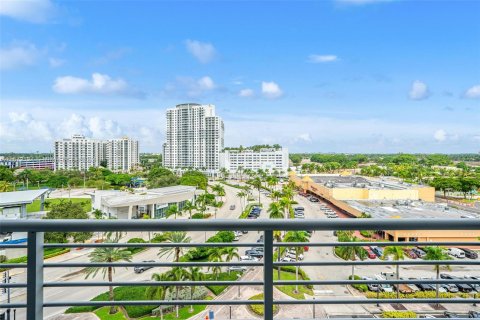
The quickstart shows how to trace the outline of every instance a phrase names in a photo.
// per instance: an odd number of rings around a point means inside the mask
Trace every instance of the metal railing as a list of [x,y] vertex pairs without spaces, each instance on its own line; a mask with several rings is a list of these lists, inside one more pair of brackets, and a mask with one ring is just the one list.
[[[436,279],[368,280],[300,280],[296,281],[274,280],[273,272],[275,267],[284,266],[316,266],[409,265],[446,265],[445,261],[419,260],[407,260],[319,261],[274,262],[274,247],[294,247],[298,246],[321,247],[362,246],[371,245],[371,242],[290,242],[274,242],[274,230],[309,230],[322,231],[345,230],[480,230],[480,219],[432,219],[425,223],[419,219],[372,219],[264,220],[81,220],[44,220],[0,221],[0,232],[26,232],[28,236],[27,244],[2,244],[1,249],[27,248],[28,263],[1,263],[0,268],[27,268],[27,283],[1,283],[0,288],[26,288],[26,303],[0,303],[0,309],[26,308],[26,319],[43,319],[43,309],[50,307],[85,306],[176,305],[256,305],[260,304],[264,306],[264,319],[274,319],[273,305],[309,304],[350,304],[421,303],[470,304],[480,303],[477,298],[401,299],[333,299],[275,300],[273,296],[273,286],[288,285],[341,285],[364,284],[447,284],[466,283],[465,279]],[[45,248],[55,248],[142,247],[149,248],[172,247],[258,247],[264,246],[263,261],[249,262],[128,262],[96,263],[76,263],[68,262],[54,263],[44,262],[43,255]],[[108,266],[121,267],[144,266],[160,267],[191,266],[203,267],[222,266],[238,266],[263,267],[263,281],[224,281],[100,282],[96,281],[82,282],[44,282],[44,268],[85,267],[106,267]],[[61,287],[139,286],[212,285],[263,286],[264,300],[182,300],[154,301],[150,300],[132,301],[44,301],[44,288]],[[58,244],[44,243],[44,232],[51,232],[168,231],[218,231],[221,230],[263,231],[263,243],[98,243],[80,244],[62,243]],[[375,246],[417,246],[421,245],[436,246],[475,246],[480,242],[374,242]],[[480,260],[449,260],[447,265],[480,265]],[[480,285],[480,280],[469,279],[468,283]]]

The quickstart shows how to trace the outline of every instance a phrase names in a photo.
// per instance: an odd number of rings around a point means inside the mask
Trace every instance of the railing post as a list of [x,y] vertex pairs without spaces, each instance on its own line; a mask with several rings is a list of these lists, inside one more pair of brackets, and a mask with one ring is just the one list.
[[273,230],[265,230],[264,233],[264,296],[264,319],[269,320],[273,319]]
[[27,255],[27,320],[34,320],[43,319],[43,300],[44,296],[43,291],[43,276],[44,236],[44,232],[33,232],[28,232]]

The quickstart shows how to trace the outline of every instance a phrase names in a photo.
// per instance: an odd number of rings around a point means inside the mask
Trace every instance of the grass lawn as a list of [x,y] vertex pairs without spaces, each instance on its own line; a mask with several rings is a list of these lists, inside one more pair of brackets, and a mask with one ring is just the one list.
[[[204,280],[219,281],[234,281],[240,278],[236,275],[241,274],[240,272],[233,271],[229,273],[227,272],[223,272],[218,275],[218,278],[216,278],[211,274],[206,274],[206,279]],[[208,289],[213,292],[217,296],[223,292],[228,286],[224,285],[222,286],[207,286]]]
[[[248,308],[254,313],[258,315],[263,316],[264,314],[264,306],[262,305],[248,305]],[[251,297],[250,296],[249,300],[263,300],[264,298],[263,292],[259,294]],[[279,307],[278,305],[274,305],[273,308],[273,312],[275,315],[278,311]]]
[[95,313],[101,320],[127,320],[127,318],[123,315],[122,311],[118,308],[117,309],[117,313],[113,314],[109,314],[110,307],[103,307],[96,310]]
[[[288,295],[296,299],[302,300],[306,298],[305,297],[304,294],[308,294],[313,296],[313,291],[307,287],[303,285],[299,285],[298,288],[299,292],[295,294],[295,285],[286,285],[284,286],[276,286],[279,290]],[[296,280],[295,273],[294,273],[282,271],[280,272],[281,280],[283,280],[290,281],[290,280],[294,281]],[[274,273],[274,280],[278,280],[278,272],[275,268]],[[299,274],[299,280],[302,280],[300,273]]]
[[[56,198],[52,199],[46,199],[45,202],[45,210],[49,211],[50,205],[58,203],[63,200],[65,201],[69,201],[70,200],[74,203],[81,203],[85,211],[87,212],[91,211],[91,200],[87,198],[73,198],[67,199]],[[27,213],[30,212],[35,212],[40,211],[40,200],[36,200],[32,203],[27,205]]]

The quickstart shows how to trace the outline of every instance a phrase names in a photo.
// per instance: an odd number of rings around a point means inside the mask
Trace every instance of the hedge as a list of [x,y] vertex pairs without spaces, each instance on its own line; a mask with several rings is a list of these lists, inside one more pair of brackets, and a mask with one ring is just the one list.
[[206,219],[212,216],[212,214],[210,213],[206,213],[204,214],[200,213],[196,213],[192,215],[192,219]]
[[[257,315],[262,316],[264,315],[264,306],[262,305],[248,305],[249,310],[250,310]],[[264,294],[262,293],[260,293],[249,298],[249,300],[263,300],[264,298]],[[274,305],[273,308],[273,312],[274,314],[278,312],[279,307],[278,305]]]
[[155,233],[155,236],[151,239],[151,243],[158,243],[165,242],[167,239],[167,232],[163,232],[165,233]]
[[[352,287],[362,292],[365,292],[369,291],[368,288],[367,284],[352,284]],[[354,280],[362,280],[360,276],[356,275],[354,275]],[[351,274],[348,278],[350,281],[352,278]]]
[[415,312],[411,311],[383,311],[381,315],[381,318],[417,318],[417,314]]
[[[198,248],[191,249],[183,256],[180,259],[181,262],[196,261],[201,261],[207,259],[212,248],[206,247],[196,247]],[[235,236],[232,231],[220,231],[211,237],[205,242],[210,243],[226,243],[233,242]]]
[[[143,251],[147,248],[145,247],[130,247],[125,249],[126,250],[130,251],[132,255]],[[146,241],[144,239],[140,238],[136,237],[138,238],[132,238],[127,241],[127,243],[146,243]]]
[[[44,260],[47,259],[69,252],[70,252],[70,248],[46,248],[44,251]],[[13,258],[5,261],[2,263],[26,263],[27,261],[27,256],[23,256],[21,257]],[[0,268],[0,272],[2,272],[9,269],[5,268]]]
[[[404,294],[400,293],[400,298],[404,298],[411,299],[413,298],[418,299],[431,299],[436,298],[436,291],[418,291],[410,294]],[[473,295],[466,293],[459,293],[439,292],[439,298],[469,298]],[[379,292],[378,297],[380,299],[396,299],[396,292]],[[366,295],[367,298],[373,298],[373,299],[377,298],[377,294],[376,292],[367,292]]]

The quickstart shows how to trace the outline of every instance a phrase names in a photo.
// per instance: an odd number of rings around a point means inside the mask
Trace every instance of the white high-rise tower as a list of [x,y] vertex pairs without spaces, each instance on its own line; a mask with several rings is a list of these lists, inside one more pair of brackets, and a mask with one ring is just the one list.
[[192,168],[200,170],[213,172],[219,169],[219,155],[224,147],[224,125],[222,119],[215,115],[215,105],[203,105],[192,103],[186,103],[167,110],[166,115],[167,120],[166,127],[166,141],[163,147],[163,166],[174,169],[185,169]]

